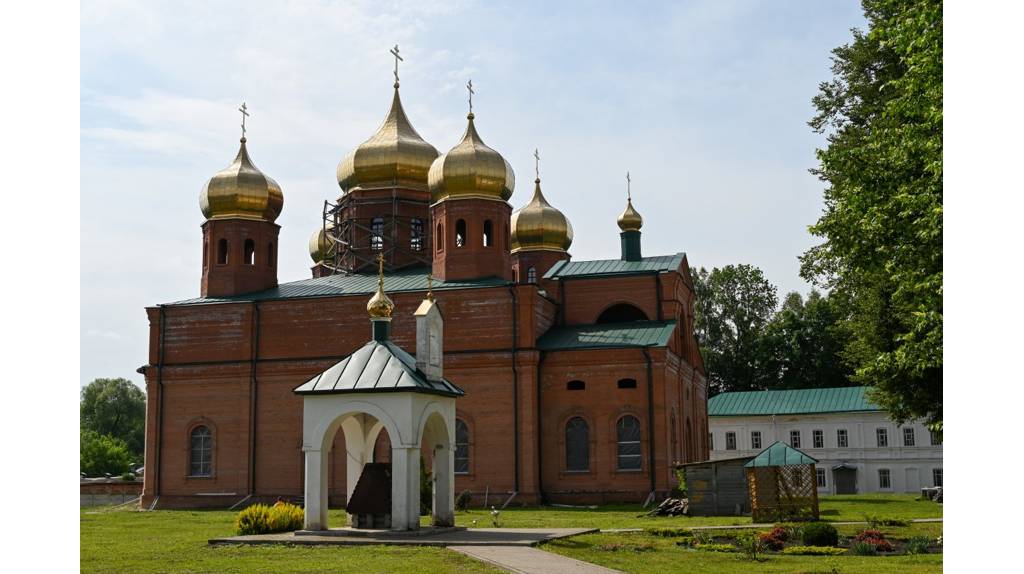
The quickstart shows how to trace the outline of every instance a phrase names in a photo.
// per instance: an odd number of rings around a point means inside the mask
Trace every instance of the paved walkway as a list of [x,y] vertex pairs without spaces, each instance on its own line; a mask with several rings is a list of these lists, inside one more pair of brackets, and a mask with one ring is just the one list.
[[448,546],[449,549],[517,574],[620,574],[618,571],[527,546]]

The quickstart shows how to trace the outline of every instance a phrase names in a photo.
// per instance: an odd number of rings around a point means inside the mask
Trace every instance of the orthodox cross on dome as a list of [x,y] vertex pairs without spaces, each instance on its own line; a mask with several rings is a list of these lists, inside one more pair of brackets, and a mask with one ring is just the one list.
[[626,180],[627,178],[627,197],[628,201],[631,201],[631,179],[629,171],[627,171]]
[[242,138],[244,139],[246,135],[246,118],[250,115],[247,111],[247,105],[243,100],[243,103],[238,110],[242,115],[242,121],[241,125],[242,133]]
[[534,156],[535,160],[535,166],[536,178],[538,181],[540,180],[539,175],[539,160],[540,162],[539,150],[535,148]]
[[433,277],[431,273],[428,273],[426,277],[428,286],[427,300],[432,301],[434,300],[434,296],[432,290]]
[[473,113],[472,106],[472,98],[475,93],[473,89],[472,81],[470,78],[466,86],[469,94],[469,113],[471,114]]
[[395,82],[394,87],[397,89],[399,86],[398,61],[405,61],[399,54],[399,48],[397,44],[389,51],[395,57],[394,72]]
[[381,290],[383,289],[384,279],[384,261],[385,259],[383,253],[379,253],[376,258],[378,263],[378,284]]

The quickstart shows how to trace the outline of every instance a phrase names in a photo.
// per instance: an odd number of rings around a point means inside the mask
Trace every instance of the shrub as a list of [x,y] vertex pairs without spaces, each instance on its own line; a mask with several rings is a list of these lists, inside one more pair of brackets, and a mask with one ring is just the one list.
[[676,540],[676,546],[684,546],[689,547],[694,544],[694,538],[691,536],[684,536]]
[[663,537],[692,536],[693,534],[689,529],[683,528],[648,528],[643,530],[649,534],[655,536]]
[[748,560],[757,560],[759,554],[763,553],[766,547],[766,543],[762,539],[761,535],[748,532],[743,534],[737,538],[738,546]]
[[704,543],[702,544],[696,544],[695,547],[698,550],[712,552],[736,552],[736,547],[729,544],[724,544]]
[[101,435],[95,432],[87,430],[82,430],[80,436],[80,470],[88,476],[101,476],[107,473],[114,475],[119,475],[130,470],[131,455],[124,440],[107,435]]
[[911,525],[911,520],[897,518],[885,517],[880,517],[873,515],[865,515],[865,522],[867,522],[869,529],[876,529],[882,526],[890,526],[903,527]]
[[120,478],[125,481],[134,481],[136,478],[135,474],[129,471],[130,472],[125,472],[121,474]]
[[763,532],[758,535],[758,539],[765,548],[775,551],[782,550],[786,541],[789,539],[789,533],[786,528],[780,527],[775,527],[769,532]]
[[908,539],[907,552],[909,554],[919,554],[928,553],[931,542],[931,538],[924,536],[915,536]]
[[805,545],[812,546],[835,546],[838,542],[838,533],[835,527],[827,522],[812,522],[805,525],[801,530],[802,541]]
[[268,529],[270,533],[292,531],[302,529],[304,521],[304,510],[295,504],[279,501],[270,508],[268,516]]
[[870,529],[866,529],[853,538],[852,542],[855,544],[870,544],[879,552],[891,552],[893,548],[890,542],[886,540],[884,534],[878,530]]
[[240,511],[235,521],[236,533],[239,535],[254,535],[265,534],[269,532],[269,520],[270,508],[264,504],[254,504]]
[[829,556],[844,554],[846,550],[841,548],[837,548],[829,546],[791,546],[782,550],[782,554],[787,555],[806,555]]
[[872,556],[877,554],[876,546],[872,544],[864,542],[854,542],[850,549],[852,554],[859,556]]
[[467,511],[471,498],[471,494],[469,490],[463,490],[457,497],[454,504],[456,510],[461,511]]
[[706,544],[710,544],[712,542],[712,538],[710,534],[706,531],[700,530],[695,530],[692,535],[693,539],[694,545]]

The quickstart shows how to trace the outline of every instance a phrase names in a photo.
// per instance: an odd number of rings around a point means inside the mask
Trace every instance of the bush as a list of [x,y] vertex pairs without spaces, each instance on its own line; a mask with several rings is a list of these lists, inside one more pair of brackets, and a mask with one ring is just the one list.
[[695,547],[698,550],[712,552],[736,552],[736,547],[729,544],[722,544],[706,543],[704,544],[696,544]]
[[130,472],[125,472],[121,474],[120,478],[125,481],[134,481],[136,478],[135,474],[129,471]]
[[269,532],[284,532],[302,529],[304,524],[304,513],[303,509],[296,505],[278,500],[269,510],[268,523]]
[[694,545],[709,544],[712,542],[712,538],[710,534],[706,531],[702,530],[694,530],[692,534]]
[[782,550],[782,554],[787,555],[806,555],[829,556],[844,554],[846,551],[841,548],[837,548],[829,546],[792,546]]
[[455,501],[454,506],[457,511],[467,511],[471,498],[471,494],[469,490],[465,490],[460,492]]
[[852,544],[850,549],[852,554],[859,556],[873,556],[877,554],[876,546],[872,544],[864,542],[856,542]]
[[826,522],[812,522],[805,525],[801,530],[801,537],[804,544],[810,546],[836,546],[838,543],[838,532],[834,526]]
[[235,521],[236,533],[239,535],[254,535],[265,534],[269,532],[269,520],[270,508],[264,504],[254,504],[240,511]]
[[758,538],[762,545],[769,550],[778,551],[783,549],[785,543],[789,538],[789,533],[786,528],[780,527],[775,527],[769,532],[759,533]]
[[747,532],[738,537],[737,540],[739,547],[747,559],[756,561],[759,555],[765,551],[766,545],[761,536],[753,533]]
[[909,554],[921,554],[928,553],[931,542],[931,538],[924,536],[915,536],[908,539],[907,552]]
[[886,540],[884,534],[878,530],[870,529],[866,529],[853,538],[853,544],[870,544],[879,552],[891,552],[893,548],[890,542]]
[[131,456],[125,441],[111,436],[103,435],[87,430],[82,430],[80,437],[80,470],[88,476],[101,476],[108,473],[112,475],[119,475],[130,470]]

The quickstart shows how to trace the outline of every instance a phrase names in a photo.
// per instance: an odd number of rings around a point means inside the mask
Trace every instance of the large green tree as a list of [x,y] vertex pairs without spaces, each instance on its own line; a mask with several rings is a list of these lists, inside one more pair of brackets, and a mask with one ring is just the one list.
[[93,431],[82,429],[80,437],[80,469],[88,476],[100,476],[106,473],[118,475],[129,470],[132,458],[127,446],[123,440],[107,435],[102,435]]
[[770,387],[777,371],[770,354],[765,352],[762,335],[777,306],[777,288],[766,280],[760,269],[751,265],[741,264],[711,269],[691,269],[696,297],[695,328],[705,365],[712,394],[728,391],[756,390]]
[[785,297],[782,306],[765,328],[763,347],[776,358],[774,362],[778,369],[777,378],[771,387],[778,389],[797,389],[848,386],[855,383],[851,382],[852,370],[844,359],[844,352],[850,337],[841,321],[842,317],[840,308],[831,298],[820,294],[817,290],[812,290],[806,300],[798,293],[792,292]]
[[833,296],[847,303],[847,327],[853,338],[847,350],[859,381],[873,387],[871,394],[898,422],[917,417],[940,425],[942,418],[942,218],[942,3],[938,0],[864,0],[862,4],[868,23],[868,32],[853,30],[853,42],[833,50],[833,80],[823,83],[813,102],[818,112],[809,125],[827,136],[827,147],[818,151],[819,166],[814,171],[826,185],[824,214],[809,230],[825,240],[802,256],[802,276],[830,289]]
[[121,378],[110,379],[100,378],[93,381],[81,390],[80,411],[80,424],[83,431],[91,431],[103,436],[109,436],[122,440],[133,457],[137,458],[142,455],[144,447],[145,421],[145,393],[129,380]]

